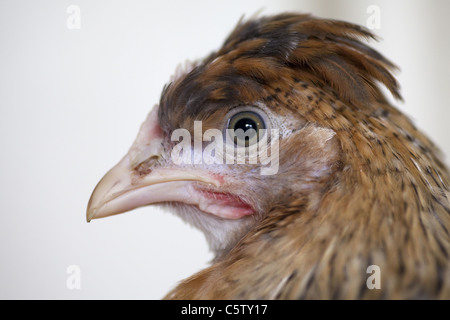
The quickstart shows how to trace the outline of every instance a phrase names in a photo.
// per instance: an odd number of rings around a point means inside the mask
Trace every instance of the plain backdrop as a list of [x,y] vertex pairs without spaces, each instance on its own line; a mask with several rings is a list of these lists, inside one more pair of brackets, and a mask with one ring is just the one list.
[[[450,24],[450,1],[440,0],[303,1],[299,0],[265,1],[217,1],[195,0],[188,1],[10,0],[0,0],[0,7],[0,210],[0,299],[160,299],[180,280],[207,266],[212,256],[201,233],[193,229],[171,214],[152,207],[138,209],[130,213],[86,223],[85,212],[89,196],[98,181],[127,151],[148,111],[158,102],[161,90],[179,63],[202,57],[217,49],[242,16],[249,17],[258,12],[263,15],[286,11],[309,12],[318,16],[345,20],[372,27],[382,42],[371,44],[398,65],[401,70],[398,74],[405,102],[392,102],[414,119],[415,123],[427,133],[446,154],[450,155],[449,128]],[[80,10],[79,29],[69,23],[73,5]],[[378,10],[380,19],[374,22],[372,14]]]

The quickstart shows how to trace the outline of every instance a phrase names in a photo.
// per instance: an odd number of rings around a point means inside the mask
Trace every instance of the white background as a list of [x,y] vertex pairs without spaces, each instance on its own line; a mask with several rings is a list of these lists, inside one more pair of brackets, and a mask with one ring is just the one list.
[[[369,16],[367,9],[371,4],[380,7],[380,28],[375,31],[383,40],[372,45],[401,67],[398,77],[406,103],[395,102],[450,156],[450,143],[448,139],[450,90],[448,86],[450,71],[450,1],[443,0],[347,1],[231,1],[104,1],[92,0],[16,1],[0,0],[0,197],[0,299],[159,299],[180,280],[204,268],[212,257],[201,234],[170,214],[155,208],[143,208],[127,214],[85,223],[85,210],[91,192],[98,181],[127,151],[148,111],[158,102],[161,90],[178,64],[188,59],[200,58],[218,48],[242,15],[250,16],[260,10],[262,15],[287,11],[311,12],[318,16],[342,19],[365,25]],[[69,15],[66,11],[70,5],[78,5],[81,11],[80,29],[71,30],[65,25]],[[81,273],[80,290],[66,287],[67,267],[77,265]]]

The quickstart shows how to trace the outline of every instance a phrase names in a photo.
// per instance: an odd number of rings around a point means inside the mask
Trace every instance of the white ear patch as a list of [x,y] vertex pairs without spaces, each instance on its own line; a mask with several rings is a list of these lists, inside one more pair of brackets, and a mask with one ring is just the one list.
[[316,141],[318,149],[319,148],[324,148],[326,143],[333,138],[336,134],[336,132],[329,128],[319,127],[313,127],[308,134],[308,136],[314,137],[315,142]]

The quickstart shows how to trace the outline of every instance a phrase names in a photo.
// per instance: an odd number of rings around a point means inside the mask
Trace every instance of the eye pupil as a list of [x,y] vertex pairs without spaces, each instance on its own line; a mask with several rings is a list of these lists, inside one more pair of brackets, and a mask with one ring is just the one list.
[[235,130],[240,129],[242,129],[244,132],[250,129],[252,129],[257,130],[257,126],[256,122],[251,119],[247,118],[245,118],[237,121],[234,127]]
[[249,135],[245,135],[239,138],[244,141],[245,141],[245,145],[248,146],[249,142],[249,141],[255,134],[257,135],[258,126],[256,122],[249,118],[245,118],[238,120],[234,126],[234,130],[236,130],[241,129],[244,133],[245,134],[249,129],[253,129],[255,131],[250,134],[252,134],[251,138]]
[[265,129],[265,124],[263,119],[258,113],[250,111],[245,111],[234,114],[229,120],[228,125],[228,129],[232,129],[232,137],[236,144],[240,146],[247,146],[252,145],[259,141],[259,134],[261,129]]

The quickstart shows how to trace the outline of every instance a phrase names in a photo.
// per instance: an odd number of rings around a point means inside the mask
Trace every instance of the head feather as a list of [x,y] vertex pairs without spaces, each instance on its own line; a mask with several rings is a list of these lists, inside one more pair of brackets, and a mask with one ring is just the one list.
[[[178,121],[168,116],[176,114],[186,117],[209,112],[214,108],[224,105],[229,107],[238,104],[249,103],[261,93],[262,89],[280,81],[309,83],[329,93],[348,105],[360,109],[373,108],[374,102],[388,103],[378,84],[383,84],[395,98],[400,99],[399,85],[392,73],[397,67],[362,40],[377,39],[370,31],[363,27],[343,21],[315,18],[309,15],[288,13],[268,17],[254,18],[247,21],[241,20],[226,40],[221,49],[207,57],[184,76],[179,77],[164,89],[161,99],[160,117],[162,123]],[[243,87],[247,95],[243,97]]]

